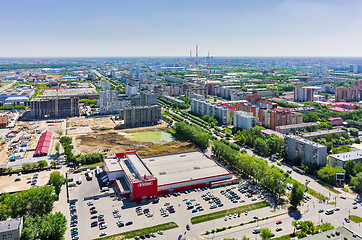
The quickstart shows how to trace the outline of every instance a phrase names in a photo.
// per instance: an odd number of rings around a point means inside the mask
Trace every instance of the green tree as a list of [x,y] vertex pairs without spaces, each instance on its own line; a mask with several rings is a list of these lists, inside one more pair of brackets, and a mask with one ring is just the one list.
[[354,169],[354,173],[357,174],[361,172],[362,172],[362,163],[360,162],[356,164]]
[[352,136],[358,136],[359,132],[359,130],[355,128],[350,128],[349,131]]
[[48,166],[48,164],[46,160],[41,160],[37,162],[39,168],[44,168]]
[[331,165],[329,164],[324,167],[320,169],[317,173],[318,178],[327,183],[335,186],[336,184],[336,173],[345,173],[345,170],[341,167],[340,166],[334,167]]
[[264,228],[260,229],[260,235],[263,240],[266,239],[271,239],[274,235],[271,231],[271,230],[267,228]]
[[352,176],[351,183],[354,187],[355,191],[358,193],[362,193],[362,172],[358,173],[355,177],[353,177]]
[[60,172],[55,171],[50,174],[49,183],[53,186],[55,190],[55,193],[58,197],[61,190],[61,186],[66,183],[67,179],[63,176],[60,173]]
[[295,183],[292,188],[291,193],[289,199],[291,205],[296,209],[301,203],[301,202],[304,198],[304,193],[300,186],[296,183]]
[[278,135],[273,134],[272,133],[266,141],[267,145],[269,146],[270,152],[271,154],[280,153],[281,153],[284,145],[284,139],[277,136]]
[[260,152],[265,155],[268,155],[270,151],[268,146],[265,140],[259,137],[257,139],[256,137],[255,144],[255,148]]
[[355,167],[355,162],[352,160],[348,160],[344,165],[344,169],[346,173],[346,178],[348,178],[349,180],[350,177],[355,175],[355,171],[354,173]]
[[54,213],[56,214],[47,214],[42,216],[32,217],[27,218],[24,222],[23,230],[21,236],[20,240],[60,240],[65,238],[63,237],[67,227],[66,226],[67,221],[64,215],[59,212]]

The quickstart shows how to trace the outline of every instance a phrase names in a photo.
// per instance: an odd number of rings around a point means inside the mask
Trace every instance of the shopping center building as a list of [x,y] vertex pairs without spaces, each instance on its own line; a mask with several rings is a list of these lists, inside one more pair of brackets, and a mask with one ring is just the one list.
[[130,197],[134,201],[138,201],[154,199],[163,194],[177,192],[206,186],[210,187],[237,182],[239,179],[234,176],[233,173],[223,167],[215,161],[199,151],[193,151],[147,157],[141,159],[135,151],[130,151],[126,152],[118,152],[115,157],[104,159],[104,169],[109,179],[110,184],[115,184],[121,196],[126,197]]

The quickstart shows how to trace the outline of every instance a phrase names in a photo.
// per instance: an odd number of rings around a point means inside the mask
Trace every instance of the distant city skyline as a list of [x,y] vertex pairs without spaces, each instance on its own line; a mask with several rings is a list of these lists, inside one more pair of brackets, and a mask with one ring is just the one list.
[[288,56],[305,57],[315,56],[328,57],[362,57],[362,1],[356,0],[233,0],[226,1],[217,0],[194,0],[172,1],[158,0],[148,1],[144,0],[124,1],[104,0],[100,1],[90,0],[62,1],[32,0],[3,0],[1,4],[0,27],[0,57],[99,57],[176,56],[189,57],[190,49],[195,57],[195,45],[199,44],[199,57],[207,56],[208,52],[215,57],[225,56],[256,57]]

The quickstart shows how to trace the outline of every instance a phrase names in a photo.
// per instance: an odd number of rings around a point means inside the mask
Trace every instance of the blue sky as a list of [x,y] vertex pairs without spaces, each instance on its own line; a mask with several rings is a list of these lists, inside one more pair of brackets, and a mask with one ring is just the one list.
[[195,43],[198,43],[200,55],[207,55],[207,51],[214,56],[351,56],[362,57],[362,0],[187,0],[48,0],[0,0],[0,57],[91,56],[187,56],[192,49],[194,54]]

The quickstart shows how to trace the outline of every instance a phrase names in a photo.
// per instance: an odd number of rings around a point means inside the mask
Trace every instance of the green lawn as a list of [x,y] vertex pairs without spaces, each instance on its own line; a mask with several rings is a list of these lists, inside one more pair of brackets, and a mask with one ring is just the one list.
[[356,223],[358,223],[362,222],[362,218],[358,216],[354,215],[350,215],[349,218],[351,220]]
[[350,191],[346,188],[342,188],[342,191],[347,192],[348,192]]
[[271,205],[268,202],[264,201],[260,202],[259,202],[234,208],[220,211],[208,214],[197,216],[191,218],[191,223],[194,224],[195,224],[212,220],[223,217],[226,215],[237,213],[241,213],[247,211],[249,211],[266,207]]
[[[308,193],[320,200],[326,200],[329,198],[321,194],[310,188],[308,188],[307,190],[307,194]],[[287,182],[293,185],[295,184],[295,183],[299,185],[303,190],[304,191],[306,190],[306,186],[291,178],[287,178],[286,181]]]
[[117,240],[135,238],[133,237],[147,234],[155,233],[159,231],[163,231],[175,228],[179,227],[178,226],[175,222],[168,222],[170,223],[166,223],[150,227],[134,230],[126,232],[120,233],[114,235],[108,236],[101,238],[96,238],[96,240],[104,240],[108,239]]

